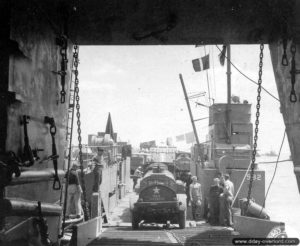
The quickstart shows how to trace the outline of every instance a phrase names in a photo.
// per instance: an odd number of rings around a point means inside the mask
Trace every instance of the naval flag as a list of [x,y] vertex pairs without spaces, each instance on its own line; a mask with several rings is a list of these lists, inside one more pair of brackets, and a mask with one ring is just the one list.
[[197,59],[192,60],[193,67],[196,73],[197,72],[204,70],[209,69],[209,54],[205,56]]
[[176,136],[176,142],[183,141],[185,140],[185,135],[184,134]]
[[226,53],[227,46],[225,45],[224,44],[221,52],[219,55],[219,60],[221,65],[224,66],[225,63]]
[[195,137],[194,132],[188,132],[190,133],[186,133],[185,135],[186,143],[188,144],[196,142],[195,141]]

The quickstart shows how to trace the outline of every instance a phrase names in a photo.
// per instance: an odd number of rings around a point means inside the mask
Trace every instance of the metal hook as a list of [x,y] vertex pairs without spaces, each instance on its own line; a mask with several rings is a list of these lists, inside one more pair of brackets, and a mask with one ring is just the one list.
[[295,92],[296,91],[291,91],[290,96],[290,102],[294,103],[297,102],[297,96]]

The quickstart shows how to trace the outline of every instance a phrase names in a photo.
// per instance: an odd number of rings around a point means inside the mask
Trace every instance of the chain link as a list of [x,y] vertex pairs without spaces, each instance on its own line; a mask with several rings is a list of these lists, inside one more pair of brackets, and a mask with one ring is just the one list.
[[283,39],[283,49],[282,62],[282,66],[288,66],[288,60],[286,52],[287,46],[287,39],[285,39],[287,38]]
[[62,88],[60,92],[61,99],[60,100],[61,103],[65,103],[65,98],[66,94],[65,87],[65,77],[67,74],[66,69],[67,71],[67,64],[68,62],[67,55],[68,41],[66,37],[62,35],[60,38],[59,44],[60,44],[61,65],[61,69],[58,73],[61,77],[61,86]]
[[78,138],[79,156],[79,160],[81,172],[81,180],[83,195],[83,204],[84,216],[85,220],[89,220],[89,214],[87,200],[86,194],[86,190],[84,176],[83,164],[82,153],[82,145],[81,140],[82,142],[81,133],[81,128],[80,111],[80,107],[79,100],[80,102],[79,91],[79,87],[78,70],[79,60],[78,56],[79,48],[75,43],[74,47],[74,51],[73,55],[74,59],[74,64],[75,70],[74,68],[75,80],[75,94],[76,106],[77,126]]
[[292,42],[290,49],[291,53],[292,53],[291,70],[290,72],[291,76],[291,87],[290,98],[290,102],[296,103],[295,102],[297,101],[297,97],[294,86],[295,86],[296,80],[296,72],[297,74],[295,60],[296,49],[296,45],[293,43]]
[[255,164],[257,148],[257,145],[259,126],[260,107],[261,93],[262,85],[261,87],[262,81],[262,77],[263,57],[263,53],[264,45],[262,44],[260,45],[259,70],[258,86],[257,93],[257,98],[256,113],[255,128],[254,135],[254,139],[251,164],[250,180],[248,192],[246,207],[246,209],[247,211],[249,206],[251,195],[251,193],[253,185],[253,181]]

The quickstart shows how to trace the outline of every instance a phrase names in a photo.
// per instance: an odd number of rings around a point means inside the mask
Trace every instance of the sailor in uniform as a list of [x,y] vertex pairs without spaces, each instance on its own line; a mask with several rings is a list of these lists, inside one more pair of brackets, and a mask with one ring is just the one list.
[[222,226],[231,226],[233,225],[232,218],[232,209],[231,207],[233,199],[234,193],[234,184],[230,181],[229,177],[230,178],[229,174],[225,174],[224,177],[225,179],[224,184],[224,188],[223,192],[220,196],[220,213],[219,217],[220,223]]
[[97,148],[97,153],[92,159],[95,165],[94,169],[93,170],[94,177],[93,192],[99,192],[99,188],[102,182],[102,172],[104,165],[104,161],[103,154],[104,150],[102,148],[98,147]]
[[195,176],[192,177],[192,182],[190,185],[190,196],[192,207],[192,214],[193,220],[198,220],[198,214],[200,214],[201,210],[202,198],[202,194],[201,187],[200,183],[197,182],[197,177]]

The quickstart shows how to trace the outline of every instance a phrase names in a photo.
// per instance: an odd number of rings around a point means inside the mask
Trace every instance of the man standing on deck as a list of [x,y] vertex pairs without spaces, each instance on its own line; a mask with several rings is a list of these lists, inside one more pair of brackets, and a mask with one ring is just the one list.
[[220,218],[219,218],[221,226],[231,226],[233,225],[232,218],[232,209],[231,207],[233,199],[234,193],[234,184],[230,181],[229,177],[230,178],[229,174],[225,174],[224,189],[223,193],[220,196]]
[[190,206],[190,202],[191,198],[190,193],[190,185],[191,185],[193,181],[192,180],[192,176],[190,171],[189,173],[188,171],[187,176],[185,180],[186,186],[185,184],[186,200],[186,205],[189,206]]
[[93,192],[99,192],[99,188],[102,182],[102,172],[104,165],[104,161],[103,154],[104,150],[102,148],[98,147],[97,148],[97,153],[92,159],[95,165],[94,169],[93,170],[94,177]]
[[233,196],[234,194],[234,185],[232,181],[230,180],[230,176],[229,174],[225,174],[224,176],[225,180],[224,182],[225,186],[228,186],[230,191],[232,194]]
[[82,212],[81,201],[81,197],[82,189],[80,185],[78,176],[77,171],[78,165],[75,163],[74,163],[71,168],[69,173],[66,174],[66,178],[68,174],[69,175],[68,180],[68,195],[67,200],[66,217],[70,217],[72,205],[72,200],[75,206],[76,216],[76,218],[80,218]]
[[190,184],[190,195],[192,206],[192,214],[193,220],[197,220],[197,211],[201,211],[202,197],[201,187],[200,183],[197,182],[197,178],[198,177],[194,176],[190,179],[192,179],[192,184]]
[[213,182],[215,183],[210,187],[209,194],[209,215],[210,213],[209,219],[209,223],[212,225],[218,225],[219,223],[220,206],[219,201],[220,196],[223,192],[223,188],[220,186],[220,182],[219,178],[214,178]]
[[133,189],[134,191],[135,187],[137,184],[139,178],[142,177],[142,170],[141,172],[142,167],[140,165],[135,171],[133,177]]

